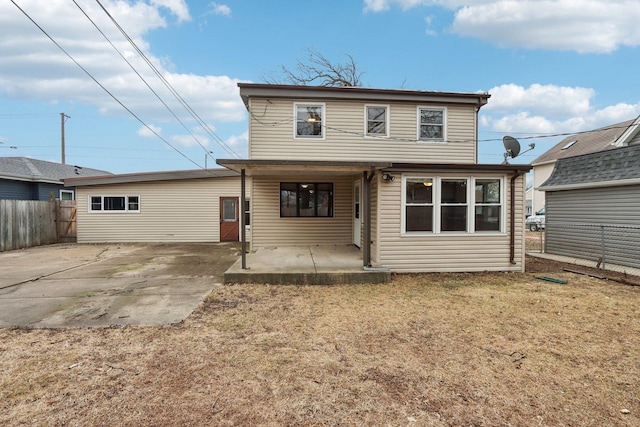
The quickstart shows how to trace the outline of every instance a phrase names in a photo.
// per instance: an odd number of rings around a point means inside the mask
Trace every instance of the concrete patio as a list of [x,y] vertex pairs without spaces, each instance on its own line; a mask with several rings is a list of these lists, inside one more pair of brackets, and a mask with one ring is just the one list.
[[350,245],[343,246],[307,246],[285,247],[262,247],[246,254],[246,269],[242,269],[242,259],[237,260],[224,274],[224,283],[258,283],[312,285],[323,285],[353,283],[386,283],[390,278],[390,272],[384,269],[364,268],[362,264],[362,252],[357,247]]

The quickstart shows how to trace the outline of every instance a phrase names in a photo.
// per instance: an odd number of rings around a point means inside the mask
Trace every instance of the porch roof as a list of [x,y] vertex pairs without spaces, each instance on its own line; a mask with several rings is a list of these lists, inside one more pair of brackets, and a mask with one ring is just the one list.
[[325,161],[321,160],[313,161],[294,160],[234,159],[217,159],[218,164],[239,173],[243,168],[248,176],[271,175],[278,174],[295,173],[316,174],[320,173],[347,174],[357,173],[373,169],[391,173],[431,171],[436,170],[459,171],[476,171],[510,173],[526,173],[531,169],[531,165],[525,164],[457,164],[431,163],[401,163],[374,161]]
[[375,161],[371,162],[363,161],[335,161],[313,160],[306,161],[302,160],[291,160],[239,159],[218,159],[216,163],[233,171],[240,172],[243,168],[248,176],[271,175],[277,174],[296,173],[314,174],[327,173],[348,175],[374,169],[378,170],[391,167],[393,163]]

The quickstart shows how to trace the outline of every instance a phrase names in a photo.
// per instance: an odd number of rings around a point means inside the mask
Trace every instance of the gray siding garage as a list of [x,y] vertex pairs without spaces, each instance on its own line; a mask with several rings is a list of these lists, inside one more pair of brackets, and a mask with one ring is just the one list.
[[558,160],[553,173],[540,189],[545,191],[546,207],[546,253],[568,256],[631,267],[640,268],[640,146],[633,146]]

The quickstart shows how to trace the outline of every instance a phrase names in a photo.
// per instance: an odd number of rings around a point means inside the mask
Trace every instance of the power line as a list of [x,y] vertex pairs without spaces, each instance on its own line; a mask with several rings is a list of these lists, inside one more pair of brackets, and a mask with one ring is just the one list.
[[184,123],[176,114],[158,94],[135,68],[118,49],[113,43],[86,12],[82,8],[75,0],[72,0],[76,6],[93,25],[97,30],[112,47],[129,66],[131,69],[140,79],[164,106],[183,127],[192,137],[203,150],[208,151],[207,149],[189,129]]
[[89,77],[123,108],[145,127],[164,142],[167,145],[190,162],[200,168],[200,165],[191,159],[159,134],[130,109],[125,105],[102,84],[69,53],[51,36],[24,10],[13,0],[11,2],[48,38]]
[[[241,156],[237,153],[221,138],[210,127],[195,111],[177,91],[166,79],[162,74],[148,58],[110,13],[102,4],[100,0],[96,0],[96,2],[102,9],[112,22],[125,38],[134,48],[147,64],[150,68],[184,108],[189,112],[192,117],[204,128],[206,132],[212,136],[218,145],[231,155],[241,159]],[[208,154],[208,150],[204,147],[203,148]]]

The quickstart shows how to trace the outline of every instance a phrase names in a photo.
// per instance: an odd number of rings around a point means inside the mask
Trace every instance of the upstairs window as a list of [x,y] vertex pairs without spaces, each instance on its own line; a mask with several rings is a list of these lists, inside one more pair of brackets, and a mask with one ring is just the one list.
[[139,196],[89,196],[89,212],[140,212],[140,200]]
[[324,104],[295,104],[295,116],[296,120],[295,131],[295,138],[324,138]]
[[446,112],[444,108],[430,108],[418,107],[418,139],[422,141],[445,141],[445,130]]
[[366,118],[365,129],[365,135],[369,137],[389,137],[388,112],[388,106],[371,105],[365,107],[365,114]]

